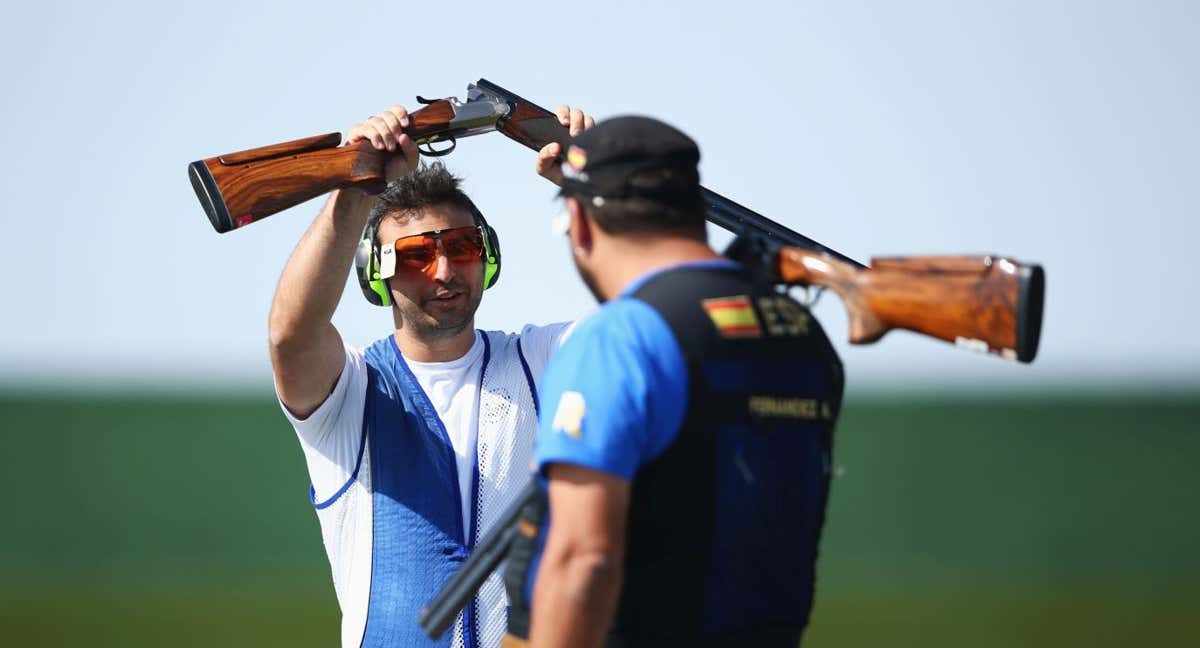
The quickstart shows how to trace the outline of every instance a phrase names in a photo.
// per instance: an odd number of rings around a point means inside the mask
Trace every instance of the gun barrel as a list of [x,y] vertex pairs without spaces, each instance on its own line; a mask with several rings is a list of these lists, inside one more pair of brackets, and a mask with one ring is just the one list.
[[[707,220],[739,236],[761,235],[778,246],[798,247],[827,254],[859,268],[866,268],[863,264],[711,190],[701,186]],[[485,79],[480,79],[471,87],[503,99],[513,106],[510,114],[502,119],[497,129],[507,136],[535,151],[552,142],[558,142],[565,147],[570,141],[568,129],[560,124],[553,113]]]
[[760,214],[707,188],[701,187],[702,196],[705,203],[707,220],[739,236],[757,234],[765,237],[766,242],[781,246],[798,247],[818,253],[824,253],[858,268],[867,268],[863,264],[853,259]]

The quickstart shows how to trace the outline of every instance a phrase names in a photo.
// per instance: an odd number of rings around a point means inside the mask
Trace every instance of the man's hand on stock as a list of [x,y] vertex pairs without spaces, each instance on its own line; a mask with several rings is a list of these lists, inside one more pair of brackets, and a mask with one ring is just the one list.
[[[557,185],[562,184],[561,157],[564,153],[559,143],[551,143],[540,149],[536,166],[537,173]],[[560,124],[568,128],[572,137],[594,126],[595,122],[593,117],[584,113],[581,109],[562,104],[555,111]]]
[[416,143],[401,130],[411,125],[410,115],[404,106],[397,104],[388,109],[370,117],[365,121],[354,125],[348,130],[345,144],[350,145],[362,140],[369,140],[375,149],[402,153],[391,158],[385,165],[386,179],[389,183],[406,175],[416,168],[419,160],[419,152]]

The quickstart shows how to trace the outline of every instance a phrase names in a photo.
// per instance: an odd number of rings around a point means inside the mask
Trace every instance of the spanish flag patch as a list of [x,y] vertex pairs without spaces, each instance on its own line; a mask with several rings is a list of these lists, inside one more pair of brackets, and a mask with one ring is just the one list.
[[746,337],[761,337],[762,333],[760,325],[748,295],[717,298],[703,300],[701,304],[723,337],[731,338]]
[[566,158],[567,163],[573,168],[578,171],[582,171],[587,163],[587,154],[585,150],[575,145],[571,145],[568,150]]

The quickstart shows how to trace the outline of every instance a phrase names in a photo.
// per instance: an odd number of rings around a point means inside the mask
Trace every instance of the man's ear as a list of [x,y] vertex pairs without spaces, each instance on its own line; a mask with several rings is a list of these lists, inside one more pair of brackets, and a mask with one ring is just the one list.
[[570,223],[568,234],[573,249],[590,252],[593,244],[592,222],[587,216],[580,202],[574,197],[568,197],[565,202],[570,218]]

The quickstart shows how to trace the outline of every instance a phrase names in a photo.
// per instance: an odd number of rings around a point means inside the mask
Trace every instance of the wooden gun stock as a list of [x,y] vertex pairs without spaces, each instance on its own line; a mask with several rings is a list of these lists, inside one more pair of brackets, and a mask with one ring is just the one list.
[[[213,227],[220,233],[231,231],[338,188],[356,187],[372,193],[382,191],[385,183],[384,168],[386,161],[399,152],[378,151],[366,140],[340,147],[341,133],[330,133],[191,162],[188,167],[189,179]],[[411,126],[405,131],[418,143],[435,141],[447,128],[455,113],[449,101],[439,100],[411,113]]]
[[838,293],[847,309],[851,344],[873,343],[890,330],[898,328],[921,333],[979,351],[985,351],[1028,364],[1036,357],[1041,329],[1045,282],[1043,268],[996,256],[909,257],[873,259],[868,269],[859,269],[830,256],[788,246],[778,253],[778,271],[785,284],[827,287]]

